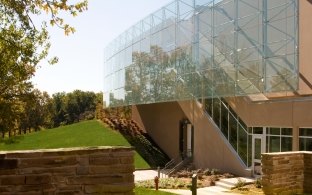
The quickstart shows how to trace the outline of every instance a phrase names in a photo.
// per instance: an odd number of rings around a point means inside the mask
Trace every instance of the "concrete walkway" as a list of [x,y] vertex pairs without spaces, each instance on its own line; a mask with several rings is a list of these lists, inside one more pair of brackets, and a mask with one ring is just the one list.
[[[240,194],[233,193],[228,190],[226,190],[217,186],[213,186],[209,187],[201,188],[197,189],[197,195],[238,195]],[[190,190],[172,189],[161,189],[159,190],[169,192],[181,195],[192,195],[192,192]]]
[[[232,193],[230,190],[216,186],[213,186],[209,187],[201,188],[197,189],[197,195],[239,195],[236,193]],[[138,170],[134,172],[135,180],[135,182],[139,181],[150,180],[154,179],[157,174],[158,174],[157,170]],[[181,195],[190,195],[193,193],[189,190],[177,189],[161,189],[159,190],[169,192]]]
[[150,180],[154,179],[158,174],[157,170],[138,170],[134,172],[135,182],[139,181]]

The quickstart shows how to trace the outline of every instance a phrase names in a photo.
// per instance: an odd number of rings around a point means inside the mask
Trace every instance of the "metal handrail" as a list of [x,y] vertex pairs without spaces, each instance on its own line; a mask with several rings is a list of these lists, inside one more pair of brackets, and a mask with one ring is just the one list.
[[189,158],[187,158],[185,159],[178,163],[178,164],[168,171],[168,175],[172,174],[176,169],[186,162]]
[[180,153],[179,155],[172,159],[167,163],[166,164],[160,171],[162,177],[163,179],[163,175],[168,173],[169,172],[165,170],[169,170],[167,169],[172,170],[168,168],[173,165],[174,165],[175,162],[180,158],[181,158]]

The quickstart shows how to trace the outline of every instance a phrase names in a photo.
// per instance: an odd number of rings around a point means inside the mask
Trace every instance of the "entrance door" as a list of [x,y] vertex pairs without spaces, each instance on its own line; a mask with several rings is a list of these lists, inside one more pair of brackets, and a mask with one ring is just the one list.
[[261,153],[264,153],[265,151],[265,145],[263,137],[263,135],[252,134],[252,165],[253,173],[254,177],[261,177],[262,173],[261,166]]
[[185,120],[180,122],[180,128],[179,145],[179,151],[182,158],[183,159],[186,157],[192,157],[193,145],[193,129],[192,124],[190,124],[187,120],[186,122]]

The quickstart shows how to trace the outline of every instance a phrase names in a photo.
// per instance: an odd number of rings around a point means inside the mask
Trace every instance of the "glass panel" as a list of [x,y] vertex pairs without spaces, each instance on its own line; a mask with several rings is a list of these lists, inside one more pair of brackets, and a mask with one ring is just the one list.
[[255,138],[254,142],[255,146],[254,145],[255,150],[254,153],[255,151],[254,158],[260,160],[261,160],[261,139],[259,139]]
[[230,114],[229,117],[229,128],[230,126],[229,133],[229,140],[234,149],[237,151],[237,135],[238,137],[237,132],[237,122],[234,117]]
[[274,135],[280,135],[280,128],[270,128],[269,134]]
[[280,137],[278,136],[279,137],[275,136],[277,137],[270,136],[269,139],[269,152],[280,152]]
[[292,128],[281,128],[281,135],[292,135]]
[[290,151],[292,151],[292,137],[281,137],[281,152]]
[[312,128],[300,128],[299,131],[299,136],[312,136]]
[[221,108],[221,130],[227,139],[228,139],[228,124],[229,126],[228,121],[229,123],[228,116],[228,111],[224,104],[220,104],[222,105]]
[[212,104],[213,99],[211,98],[207,99],[205,99],[205,109],[212,118],[212,108],[213,102]]
[[263,134],[263,127],[253,127],[253,134]]
[[238,153],[241,158],[245,163],[246,165],[247,163],[247,155],[248,157],[247,150],[248,139],[248,135],[245,131],[241,126],[239,126],[238,131]]
[[252,166],[252,135],[248,135],[248,162],[247,166],[249,167]]
[[213,119],[219,128],[220,126],[220,103],[219,99],[215,98],[214,100],[213,98]]
[[312,151],[312,138],[300,138],[299,141],[299,150],[302,151]]

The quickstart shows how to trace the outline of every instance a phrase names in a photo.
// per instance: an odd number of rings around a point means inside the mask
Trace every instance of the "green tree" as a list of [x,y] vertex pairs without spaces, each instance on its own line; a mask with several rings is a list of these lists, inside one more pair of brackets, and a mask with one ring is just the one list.
[[[22,106],[20,106],[24,96],[32,91],[33,86],[29,80],[34,74],[39,62],[43,59],[47,57],[50,46],[49,37],[47,29],[47,24],[56,25],[64,30],[64,33],[67,35],[74,32],[74,28],[67,24],[60,15],[66,13],[75,16],[79,13],[87,9],[87,0],[72,4],[66,0],[0,0],[0,87],[0,131],[4,132],[16,127],[19,120],[18,116],[20,116]],[[32,19],[43,13],[50,14],[50,18],[38,25],[34,24]],[[55,57],[48,61],[52,64],[57,62],[57,58]]]

